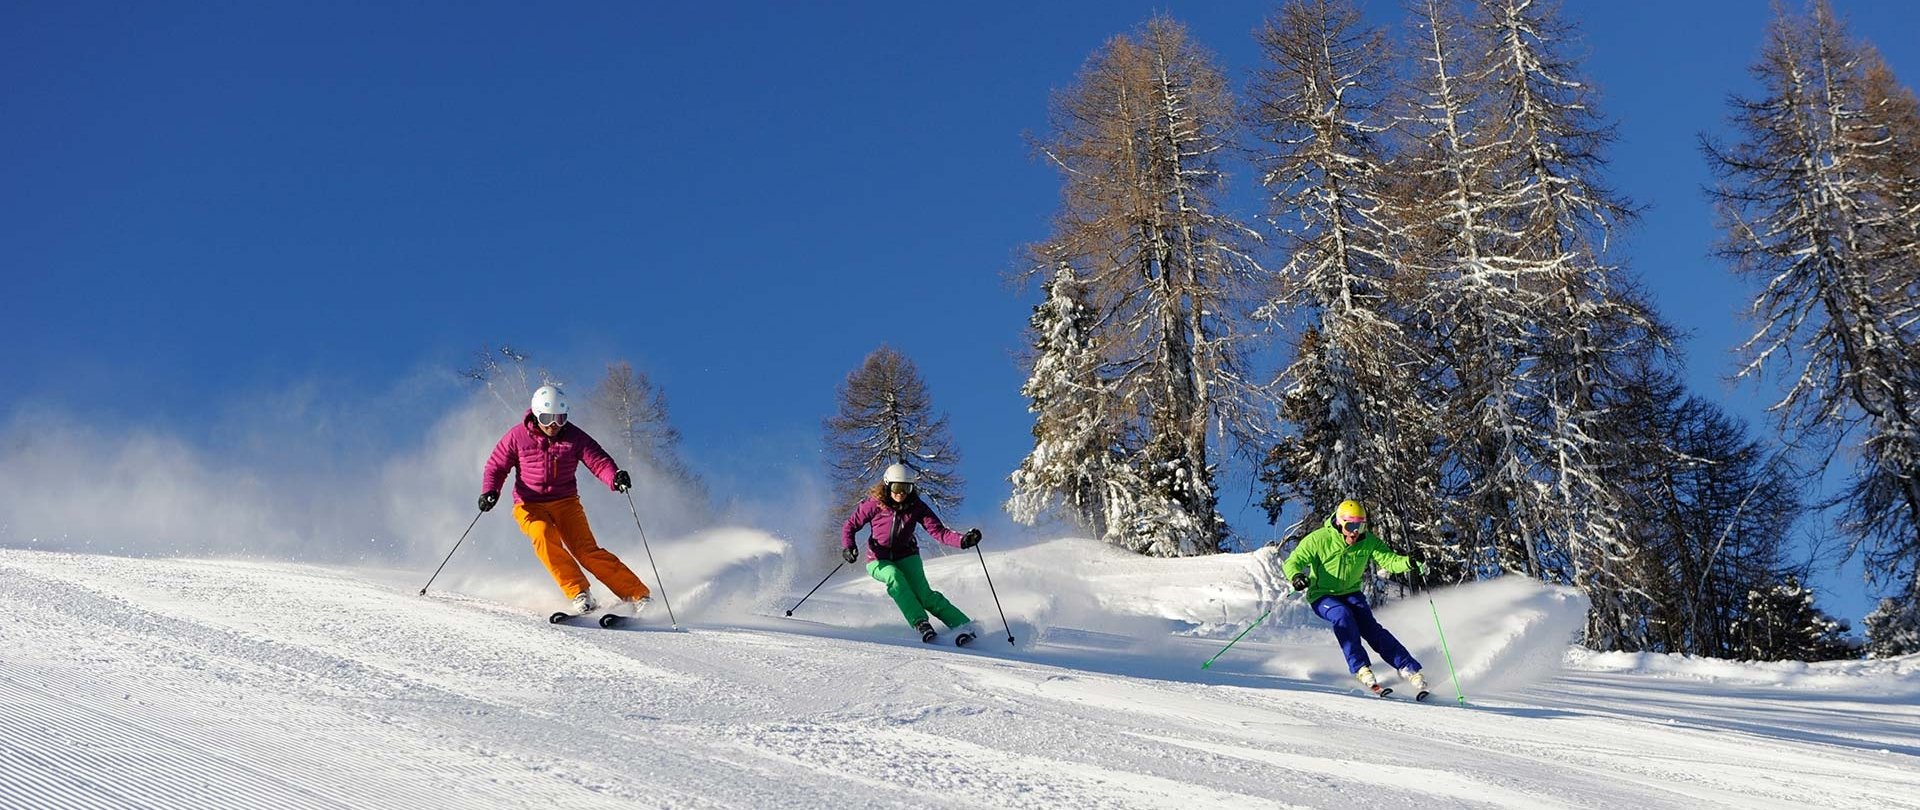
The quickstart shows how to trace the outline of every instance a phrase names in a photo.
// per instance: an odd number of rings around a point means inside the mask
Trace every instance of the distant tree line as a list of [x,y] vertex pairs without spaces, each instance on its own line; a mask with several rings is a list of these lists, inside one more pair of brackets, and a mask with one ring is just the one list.
[[[1825,0],[1775,18],[1755,72],[1762,95],[1734,100],[1730,143],[1703,141],[1723,219],[1721,251],[1735,272],[1758,281],[1742,377],[1780,376],[1789,385],[1772,411],[1784,442],[1765,445],[1713,404],[1684,392],[1674,336],[1618,259],[1615,240],[1638,210],[1602,177],[1612,129],[1576,56],[1575,30],[1551,5],[1525,0],[1415,0],[1399,33],[1368,26],[1350,0],[1289,0],[1256,33],[1263,59],[1238,98],[1222,68],[1176,21],[1160,16],[1102,46],[1052,102],[1048,129],[1033,145],[1063,178],[1050,237],[1030,247],[1021,276],[1040,287],[1025,358],[1035,447],[1013,474],[1009,513],[1024,522],[1063,517],[1108,542],[1150,555],[1205,554],[1225,549],[1234,534],[1216,507],[1220,463],[1237,454],[1257,466],[1270,520],[1295,536],[1317,525],[1340,499],[1359,496],[1390,543],[1426,558],[1447,582],[1514,574],[1580,587],[1593,602],[1584,639],[1588,646],[1760,659],[1853,656],[1845,626],[1817,610],[1803,583],[1812,561],[1789,558],[1797,526],[1843,541],[1890,597],[1866,624],[1874,655],[1917,651],[1920,540],[1920,108],[1871,47],[1848,36]],[[1264,223],[1236,215],[1226,202],[1228,167],[1248,155],[1267,201]],[[1832,501],[1807,503],[1807,480],[1850,462],[1849,486]],[[1248,359],[1281,355],[1278,374],[1256,376]]]

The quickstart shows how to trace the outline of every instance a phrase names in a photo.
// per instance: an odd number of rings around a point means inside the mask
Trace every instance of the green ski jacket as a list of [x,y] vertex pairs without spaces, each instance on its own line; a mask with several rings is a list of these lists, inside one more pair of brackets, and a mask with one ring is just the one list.
[[1321,528],[1305,536],[1284,562],[1283,574],[1289,580],[1297,573],[1308,572],[1309,586],[1305,595],[1309,605],[1323,596],[1348,594],[1360,591],[1368,562],[1373,561],[1388,573],[1406,573],[1411,566],[1410,558],[1394,552],[1370,530],[1364,533],[1358,541],[1349,546],[1341,532],[1333,524],[1332,518],[1328,518]]

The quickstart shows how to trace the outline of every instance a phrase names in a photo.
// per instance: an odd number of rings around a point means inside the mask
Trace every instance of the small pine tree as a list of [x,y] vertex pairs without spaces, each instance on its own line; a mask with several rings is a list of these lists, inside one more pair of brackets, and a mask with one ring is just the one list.
[[1736,636],[1740,639],[1746,660],[1763,661],[1815,661],[1859,658],[1860,646],[1847,636],[1849,625],[1830,616],[1815,606],[1813,592],[1801,585],[1797,577],[1788,575],[1774,586],[1748,592],[1746,616],[1735,625]]
[[1911,598],[1888,598],[1882,600],[1874,611],[1865,617],[1866,653],[1869,658],[1889,658],[1920,653],[1920,604]]
[[885,344],[872,352],[838,388],[839,413],[824,422],[831,480],[843,506],[850,510],[869,486],[876,482],[887,466],[901,463],[919,473],[919,495],[940,511],[961,504],[964,482],[957,472],[959,456],[947,427],[947,415],[935,413],[926,387],[911,359]]

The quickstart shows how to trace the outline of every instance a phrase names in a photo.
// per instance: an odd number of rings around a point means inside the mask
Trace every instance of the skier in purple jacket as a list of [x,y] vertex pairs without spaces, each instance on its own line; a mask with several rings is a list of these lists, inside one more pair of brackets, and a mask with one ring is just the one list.
[[928,619],[929,612],[949,628],[958,630],[954,644],[965,647],[978,635],[968,616],[928,584],[914,533],[916,523],[940,543],[964,549],[976,546],[982,537],[977,527],[963,534],[946,528],[917,493],[917,474],[903,464],[893,464],[884,473],[882,483],[874,487],[843,524],[841,553],[848,564],[859,558],[856,535],[865,526],[873,528],[867,542],[868,574],[882,583],[908,623],[920,632],[924,642],[932,643],[938,636]]

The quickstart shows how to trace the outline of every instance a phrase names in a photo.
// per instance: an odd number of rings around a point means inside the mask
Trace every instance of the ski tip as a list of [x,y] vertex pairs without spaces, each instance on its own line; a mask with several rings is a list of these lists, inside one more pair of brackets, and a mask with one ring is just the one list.
[[566,621],[570,616],[570,614],[563,612],[555,612],[549,616],[549,622],[551,623],[558,624]]
[[623,623],[624,617],[614,614],[609,613],[601,616],[598,620],[599,625],[604,628],[608,628],[615,627]]

